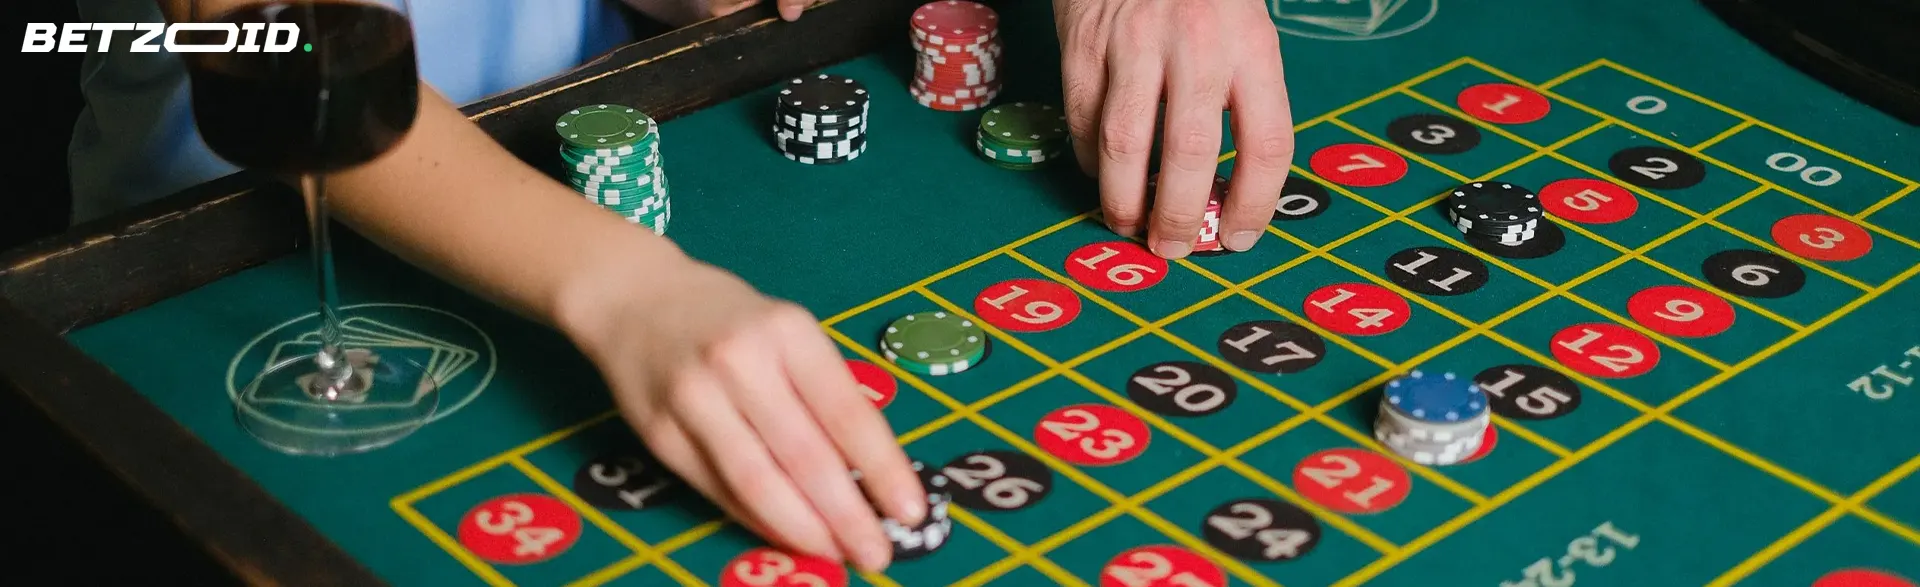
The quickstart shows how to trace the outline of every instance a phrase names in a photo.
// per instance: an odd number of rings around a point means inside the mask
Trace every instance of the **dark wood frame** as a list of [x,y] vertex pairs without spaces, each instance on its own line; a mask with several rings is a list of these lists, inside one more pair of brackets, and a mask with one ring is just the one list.
[[[110,319],[291,253],[306,240],[299,200],[285,186],[244,173],[223,178],[0,255],[0,387],[25,399],[240,580],[258,584],[347,585],[380,584],[379,579],[118,377],[63,339],[64,332]],[[918,3],[905,0],[827,0],[794,23],[781,22],[767,0],[763,5],[624,47],[566,74],[462,109],[496,140],[530,162],[551,154],[551,121],[572,105],[603,102],[631,104],[664,121],[763,87],[782,78],[852,58],[884,44],[905,42],[907,20]]]

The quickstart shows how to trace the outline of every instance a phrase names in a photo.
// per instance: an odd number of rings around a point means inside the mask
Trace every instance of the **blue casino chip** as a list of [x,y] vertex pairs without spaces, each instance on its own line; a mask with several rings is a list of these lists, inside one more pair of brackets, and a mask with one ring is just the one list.
[[1386,401],[1395,408],[1417,420],[1433,422],[1455,422],[1472,419],[1486,412],[1488,406],[1484,392],[1470,380],[1459,378],[1450,372],[1433,377],[1416,370],[1405,376],[1389,382],[1385,391]]

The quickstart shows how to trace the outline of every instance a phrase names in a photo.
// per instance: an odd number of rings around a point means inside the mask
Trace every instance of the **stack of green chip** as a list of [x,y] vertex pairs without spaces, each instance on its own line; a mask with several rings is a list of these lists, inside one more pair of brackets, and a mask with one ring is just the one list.
[[1052,105],[1021,102],[1001,105],[987,110],[982,116],[979,126],[976,144],[982,155],[999,167],[1015,170],[1036,170],[1050,161],[1064,158],[1070,146],[1070,135],[1063,111]]
[[559,118],[555,128],[563,139],[560,155],[569,183],[590,201],[658,234],[665,234],[671,214],[669,188],[661,158],[658,127],[652,118],[634,109],[617,105],[599,104],[573,109]]
[[978,364],[986,354],[988,338],[982,328],[970,320],[941,311],[912,314],[898,319],[889,325],[882,337],[881,349],[888,360],[912,373],[935,376],[962,372]]

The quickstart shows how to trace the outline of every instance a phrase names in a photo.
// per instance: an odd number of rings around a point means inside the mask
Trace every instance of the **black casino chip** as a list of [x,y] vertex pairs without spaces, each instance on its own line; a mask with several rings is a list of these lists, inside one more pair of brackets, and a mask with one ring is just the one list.
[[1581,404],[1582,390],[1573,380],[1560,372],[1540,366],[1527,364],[1511,364],[1488,368],[1475,375],[1472,380],[1483,392],[1492,411],[1503,417],[1519,420],[1547,420],[1562,417],[1575,411]]
[[1383,272],[1392,282],[1411,291],[1431,296],[1455,296],[1470,293],[1484,287],[1490,279],[1490,269],[1480,258],[1466,252],[1447,247],[1429,246],[1405,249],[1389,257]]
[[1455,117],[1431,113],[1424,113],[1406,116],[1392,121],[1387,125],[1387,138],[1395,144],[1412,152],[1424,154],[1450,155],[1464,153],[1478,146],[1482,139],[1480,131],[1475,125]]
[[1235,500],[1221,504],[1208,513],[1202,527],[1202,538],[1215,549],[1241,560],[1255,562],[1275,562],[1291,560],[1307,555],[1317,546],[1323,534],[1322,526],[1311,514],[1292,504],[1272,499],[1252,498]]
[[1558,225],[1549,221],[1542,221],[1535,231],[1535,236],[1519,244],[1506,244],[1496,238],[1478,234],[1468,234],[1465,239],[1466,243],[1474,248],[1502,258],[1513,259],[1539,259],[1559,252],[1566,245],[1566,235]]
[[1714,254],[1703,262],[1702,273],[1706,280],[1715,287],[1727,292],[1744,297],[1769,299],[1786,297],[1798,292],[1806,285],[1805,271],[1796,263],[1784,257],[1768,252],[1756,250],[1734,249]]
[[883,519],[883,530],[888,536],[893,545],[892,561],[914,560],[935,552],[945,545],[952,534],[953,524],[948,507],[952,503],[951,482],[941,471],[916,460],[910,464],[918,474],[927,497],[927,515],[918,525],[907,527],[891,519]]
[[[782,112],[813,115],[817,117],[828,115],[839,115],[843,117],[866,112],[870,97],[866,88],[860,82],[843,76],[828,74],[818,74],[813,76],[792,79],[778,94],[778,104]],[[833,120],[820,120],[830,124]]]
[[1608,164],[1612,175],[1628,183],[1650,189],[1669,190],[1684,189],[1698,184],[1705,179],[1706,167],[1700,160],[1683,152],[1662,147],[1640,146],[1621,150],[1611,157]]
[[1024,453],[1004,450],[982,450],[959,456],[945,464],[939,471],[948,479],[953,502],[969,510],[990,511],[1014,511],[1031,507],[1049,495],[1054,481],[1052,470],[1036,459]]
[[1129,398],[1136,404],[1159,415],[1174,417],[1196,417],[1214,414],[1228,408],[1238,396],[1237,384],[1229,374],[1208,364],[1188,361],[1168,361],[1146,366],[1136,371],[1128,380],[1126,387]]
[[649,455],[623,452],[602,455],[589,461],[577,470],[573,480],[573,492],[591,505],[602,510],[642,510],[670,501],[683,493],[686,486],[662,464]]
[[1250,371],[1269,374],[1288,374],[1301,372],[1320,363],[1326,356],[1326,343],[1320,336],[1304,326],[1284,321],[1261,320],[1239,323],[1225,331],[1217,341],[1217,350],[1222,357],[1237,367]]

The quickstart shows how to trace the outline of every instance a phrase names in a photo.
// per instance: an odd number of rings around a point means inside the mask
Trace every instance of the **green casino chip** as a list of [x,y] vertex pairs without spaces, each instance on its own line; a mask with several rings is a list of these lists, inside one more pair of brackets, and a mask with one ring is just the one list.
[[1029,147],[1064,141],[1070,136],[1063,110],[1051,105],[1026,102],[998,105],[986,111],[982,116],[980,124],[980,134],[984,137],[990,137],[993,142],[1004,145]]
[[941,311],[912,314],[898,319],[888,326],[882,338],[882,349],[890,359],[935,366],[976,358],[985,351],[987,340],[985,332],[979,325],[968,319]]
[[648,116],[632,108],[614,105],[599,104],[579,108],[562,115],[556,123],[556,130],[567,144],[586,149],[612,148],[636,144],[656,133],[654,121]]

